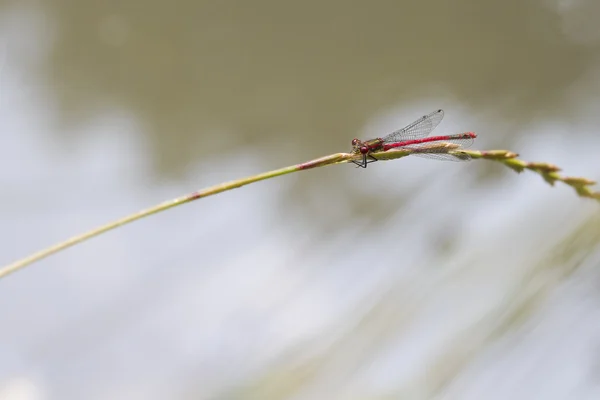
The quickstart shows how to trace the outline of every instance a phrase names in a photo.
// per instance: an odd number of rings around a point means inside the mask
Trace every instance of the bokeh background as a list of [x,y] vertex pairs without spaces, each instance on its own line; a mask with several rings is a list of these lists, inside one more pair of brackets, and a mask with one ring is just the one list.
[[[446,163],[411,157],[375,164],[364,170],[345,165],[317,169],[251,185],[164,212],[76,246],[0,281],[0,399],[600,399],[600,215],[598,203],[577,197],[566,185],[549,186],[533,172],[519,175],[494,162]],[[556,163],[569,175],[600,180],[600,3],[594,0],[420,1],[195,1],[121,0],[117,1],[22,0],[0,2],[0,266],[118,217],[206,186],[350,149],[351,138],[380,136],[440,107],[447,115],[435,133],[478,132],[476,148],[518,151],[524,160]]]

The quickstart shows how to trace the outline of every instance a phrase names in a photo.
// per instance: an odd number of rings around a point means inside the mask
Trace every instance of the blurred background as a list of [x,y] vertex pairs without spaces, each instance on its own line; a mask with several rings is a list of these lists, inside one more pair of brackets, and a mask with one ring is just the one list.
[[[344,165],[317,169],[270,180],[185,205],[110,232],[33,265],[0,281],[0,399],[595,399],[600,398],[600,222],[599,204],[579,197],[566,185],[549,186],[534,173],[518,174],[494,162],[447,163],[408,157],[359,169]],[[350,149],[351,139],[381,136],[441,107],[447,115],[435,134],[475,131],[479,136],[473,149],[517,151],[524,160],[556,163],[568,175],[600,180],[600,3],[594,0],[418,1],[185,1],[127,0],[96,2],[19,0],[0,2],[0,265],[132,212],[203,187]]]

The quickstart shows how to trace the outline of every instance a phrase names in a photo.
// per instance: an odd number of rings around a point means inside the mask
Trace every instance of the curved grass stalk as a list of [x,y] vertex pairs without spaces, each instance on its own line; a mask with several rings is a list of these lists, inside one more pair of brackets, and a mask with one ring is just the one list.
[[[19,260],[0,268],[0,279],[29,265],[72,246],[116,228],[143,218],[189,202],[260,181],[265,180],[292,173],[324,166],[361,160],[362,154],[337,153],[303,163],[224,183],[209,187],[153,206],[91,230],[39,251]],[[552,186],[556,181],[560,181],[574,188],[579,196],[590,198],[600,201],[600,193],[589,188],[596,182],[583,178],[562,176],[558,173],[560,169],[553,164],[543,163],[527,162],[517,159],[517,154],[505,150],[481,151],[458,150],[456,147],[448,146],[448,153],[467,154],[473,159],[484,159],[499,162],[518,172],[528,169],[541,175]],[[390,160],[404,157],[411,154],[410,149],[396,149],[371,154],[379,160]]]

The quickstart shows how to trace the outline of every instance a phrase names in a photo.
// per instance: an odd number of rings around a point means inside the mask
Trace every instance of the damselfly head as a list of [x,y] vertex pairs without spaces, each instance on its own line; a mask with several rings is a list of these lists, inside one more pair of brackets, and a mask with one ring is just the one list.
[[357,153],[361,153],[364,151],[362,149],[365,147],[362,141],[356,138],[352,140],[352,153],[359,154]]

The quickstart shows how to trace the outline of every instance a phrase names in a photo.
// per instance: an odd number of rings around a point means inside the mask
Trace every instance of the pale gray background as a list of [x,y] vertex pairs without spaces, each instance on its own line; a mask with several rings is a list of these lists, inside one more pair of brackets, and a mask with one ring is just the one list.
[[[252,185],[162,213],[69,249],[0,281],[0,399],[596,399],[600,398],[600,216],[598,203],[579,198],[566,185],[549,186],[533,173],[516,174],[496,162],[448,163],[411,158],[374,164],[364,171],[345,165],[314,170]],[[352,137],[366,138],[387,133],[439,107],[447,116],[435,133],[478,132],[475,148],[517,150],[525,160],[555,162],[570,175],[600,179],[600,3],[594,0],[422,1],[192,1],[124,0],[114,1],[20,0],[0,4],[0,265],[128,213],[206,186],[349,149]]]

